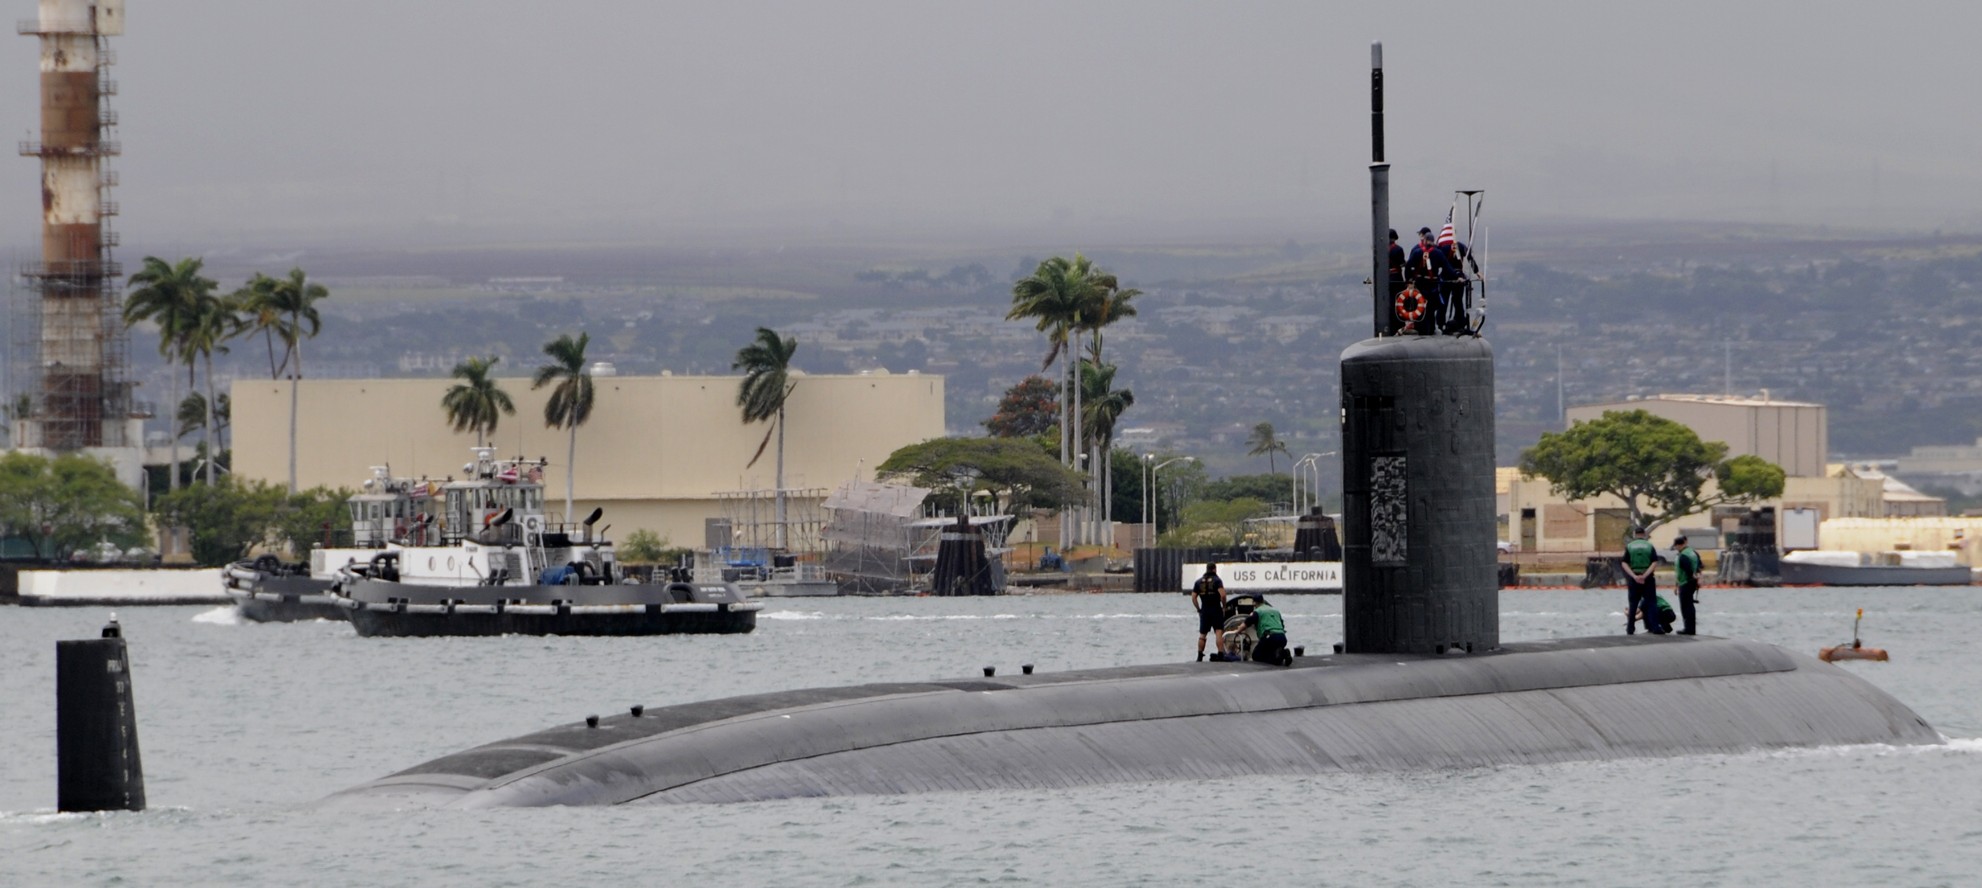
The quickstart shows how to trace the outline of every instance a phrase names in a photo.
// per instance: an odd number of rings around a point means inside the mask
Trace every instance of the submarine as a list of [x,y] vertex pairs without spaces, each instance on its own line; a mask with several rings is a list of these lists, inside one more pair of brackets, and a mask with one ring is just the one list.
[[803,689],[631,710],[468,749],[342,791],[317,802],[326,808],[491,807],[748,802],[773,799],[1000,789],[1048,789],[1125,782],[1512,765],[1857,744],[1943,744],[1941,735],[1901,701],[1839,667],[1762,642],[1700,636],[1610,636],[1501,643],[1493,491],[1493,354],[1482,334],[1485,293],[1457,329],[1421,330],[1390,285],[1388,165],[1384,160],[1381,44],[1373,44],[1371,60],[1374,334],[1341,354],[1344,508],[1344,637],[1330,654],[1300,657],[1290,666],[1240,662],[1186,662],[1025,675]]

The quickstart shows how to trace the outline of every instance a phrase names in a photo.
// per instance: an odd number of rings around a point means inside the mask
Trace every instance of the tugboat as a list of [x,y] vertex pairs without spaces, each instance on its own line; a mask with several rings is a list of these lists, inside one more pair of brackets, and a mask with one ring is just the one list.
[[273,554],[236,562],[221,571],[223,584],[242,618],[257,622],[285,622],[316,619],[344,620],[348,612],[329,592],[343,565],[368,562],[391,544],[417,545],[436,532],[428,518],[438,483],[422,479],[392,478],[389,467],[376,465],[358,493],[347,501],[350,523],[348,546],[333,546],[331,538],[311,550],[308,562],[284,562]]
[[544,510],[543,462],[496,458],[492,447],[480,447],[464,470],[467,479],[442,483],[439,515],[424,515],[409,534],[424,544],[390,544],[361,563],[344,564],[330,593],[362,636],[404,636],[732,634],[752,632],[761,603],[749,602],[733,583],[705,580],[636,585],[621,573],[612,546],[595,527],[603,511],[596,509],[576,526],[550,521]]
[[221,579],[241,618],[255,622],[289,622],[320,619],[343,620],[346,613],[328,593],[332,580],[311,576],[308,564],[283,562],[274,555],[264,555],[255,559],[236,562],[223,569]]

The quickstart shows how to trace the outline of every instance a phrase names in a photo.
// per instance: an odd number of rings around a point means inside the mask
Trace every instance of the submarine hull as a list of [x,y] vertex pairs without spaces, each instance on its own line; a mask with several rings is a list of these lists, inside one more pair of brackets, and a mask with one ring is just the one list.
[[1761,643],[1711,638],[1600,637],[1511,644],[1486,655],[1345,654],[1303,658],[1291,669],[1248,663],[1184,663],[992,679],[808,689],[671,706],[543,731],[450,755],[328,797],[323,806],[371,808],[716,803],[788,798],[992,789],[1046,789],[1120,782],[1490,766],[1852,744],[1936,744],[1941,735],[1903,704],[1841,668]]

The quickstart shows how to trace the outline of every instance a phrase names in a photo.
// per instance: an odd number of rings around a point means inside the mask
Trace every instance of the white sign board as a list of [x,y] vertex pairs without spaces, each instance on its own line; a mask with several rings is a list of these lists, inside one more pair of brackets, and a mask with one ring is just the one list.
[[1819,545],[1819,535],[1820,515],[1816,508],[1785,508],[1780,511],[1781,519],[1779,526],[1780,545],[1785,550],[1817,549]]
[[[1341,562],[1229,562],[1219,564],[1218,574],[1228,593],[1244,591],[1323,592],[1341,592],[1343,587]],[[1183,567],[1183,589],[1188,592],[1204,573],[1204,563],[1185,563]]]

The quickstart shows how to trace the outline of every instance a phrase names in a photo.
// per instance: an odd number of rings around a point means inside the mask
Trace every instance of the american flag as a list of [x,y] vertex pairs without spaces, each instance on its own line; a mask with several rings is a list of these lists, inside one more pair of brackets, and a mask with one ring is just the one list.
[[1448,247],[1456,244],[1456,237],[1453,222],[1453,216],[1457,206],[1448,208],[1448,214],[1444,224],[1440,231],[1436,242],[1438,246]]

